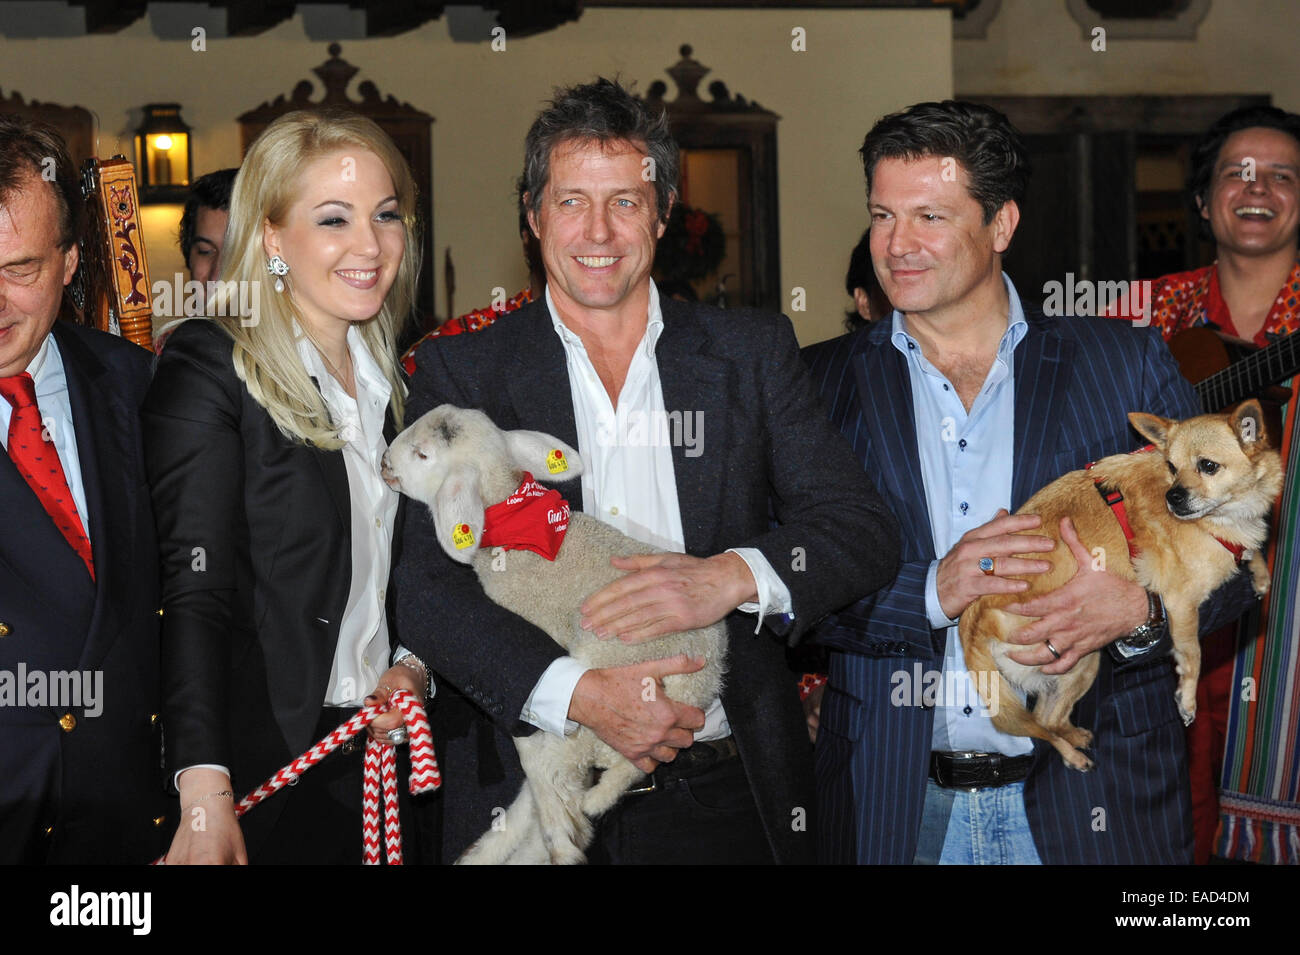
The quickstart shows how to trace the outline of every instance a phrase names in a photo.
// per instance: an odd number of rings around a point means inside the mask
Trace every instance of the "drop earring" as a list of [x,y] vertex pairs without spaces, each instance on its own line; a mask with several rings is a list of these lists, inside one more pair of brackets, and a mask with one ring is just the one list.
[[267,264],[267,269],[268,273],[276,276],[274,287],[276,292],[283,292],[285,287],[283,276],[288,274],[289,270],[289,266],[285,260],[277,254],[271,256]]

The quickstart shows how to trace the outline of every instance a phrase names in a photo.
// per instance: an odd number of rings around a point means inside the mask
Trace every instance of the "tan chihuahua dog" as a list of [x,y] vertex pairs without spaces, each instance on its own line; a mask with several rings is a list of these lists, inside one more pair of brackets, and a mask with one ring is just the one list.
[[[975,673],[1001,671],[995,679],[977,681],[998,730],[1051,742],[1069,766],[1085,772],[1095,765],[1081,750],[1091,744],[1092,732],[1071,725],[1070,712],[1095,681],[1099,663],[1096,650],[1084,657],[1065,675],[1045,675],[1040,667],[1020,665],[1006,655],[1022,647],[1004,640],[1032,619],[1001,610],[1005,605],[1057,589],[1075,575],[1078,563],[1059,537],[1060,520],[1068,515],[1073,521],[1081,543],[1094,555],[1094,570],[1109,570],[1163,597],[1179,680],[1176,698],[1185,723],[1194,719],[1200,662],[1199,607],[1203,600],[1237,572],[1239,561],[1249,563],[1256,593],[1263,596],[1270,582],[1260,550],[1266,538],[1268,515],[1281,490],[1283,470],[1279,454],[1268,446],[1259,403],[1251,399],[1227,414],[1199,416],[1178,422],[1139,412],[1128,415],[1133,427],[1152,442],[1155,449],[1103,458],[1088,469],[1068,473],[1036,493],[1018,513],[1040,514],[1043,527],[1025,533],[1058,538],[1049,573],[1022,576],[1031,586],[1021,593],[980,597],[965,610],[958,623],[968,668]],[[1117,514],[1099,492],[1119,491],[1133,536],[1128,541]],[[1022,704],[1013,687],[1038,696],[1032,713]],[[1130,559],[1130,542],[1137,556]]]

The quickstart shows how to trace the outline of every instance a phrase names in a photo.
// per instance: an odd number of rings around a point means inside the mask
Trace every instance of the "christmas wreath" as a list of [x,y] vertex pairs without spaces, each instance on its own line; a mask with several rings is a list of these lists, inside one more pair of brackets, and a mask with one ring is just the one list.
[[725,255],[726,240],[719,217],[714,214],[679,203],[672,210],[664,233],[657,243],[655,265],[655,273],[662,282],[679,281],[692,282],[706,277],[717,271]]

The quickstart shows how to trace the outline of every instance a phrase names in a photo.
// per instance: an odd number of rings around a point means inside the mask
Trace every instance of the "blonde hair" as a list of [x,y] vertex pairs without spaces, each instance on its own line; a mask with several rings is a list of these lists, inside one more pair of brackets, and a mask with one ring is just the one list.
[[[405,233],[405,246],[396,277],[377,316],[357,326],[365,345],[391,386],[391,415],[401,429],[406,394],[397,357],[397,337],[413,306],[420,262],[420,240],[415,187],[408,165],[388,135],[368,118],[342,110],[294,111],[277,118],[250,147],[234,183],[219,283],[208,303],[207,313],[232,337],[234,368],[254,399],[287,437],[333,451],[344,446],[320,393],[299,358],[292,325],[307,326],[290,294],[274,292],[263,242],[264,223],[281,224],[295,200],[304,167],[323,155],[344,148],[366,148],[381,160],[392,180]],[[240,288],[257,290],[257,314],[251,323],[241,314]]]

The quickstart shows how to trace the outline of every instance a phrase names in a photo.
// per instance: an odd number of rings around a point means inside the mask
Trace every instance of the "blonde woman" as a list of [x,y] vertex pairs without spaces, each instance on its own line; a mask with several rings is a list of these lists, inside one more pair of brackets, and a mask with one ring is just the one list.
[[[294,112],[278,119],[251,145],[234,186],[220,288],[209,304],[209,318],[186,322],[173,333],[159,363],[144,411],[148,473],[159,530],[164,586],[163,646],[165,747],[169,771],[181,794],[181,818],[167,863],[359,863],[362,745],[339,751],[242,820],[234,818],[234,801],[351,714],[365,700],[405,687],[424,699],[428,678],[422,664],[393,645],[386,597],[398,498],[379,478],[379,461],[402,419],[405,388],[396,358],[396,335],[412,304],[419,258],[414,183],[392,140],[368,119],[345,113]],[[394,711],[372,727],[372,736],[401,741],[400,716]]]

